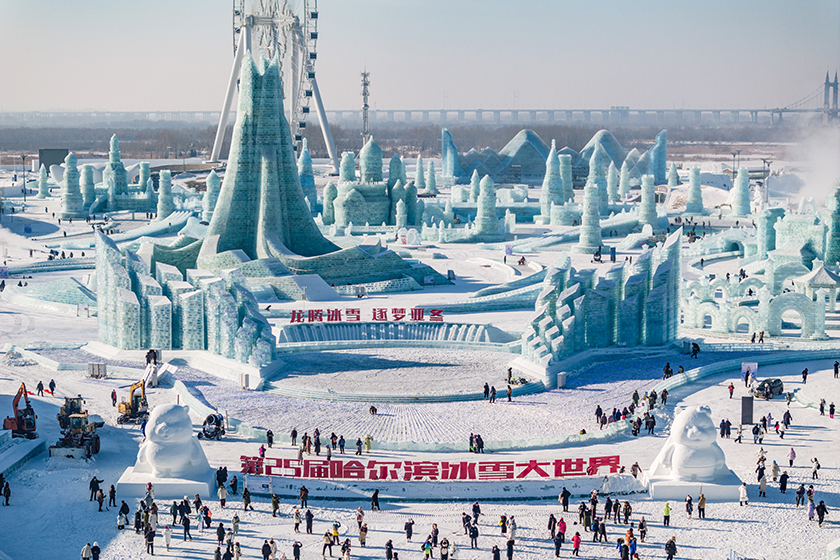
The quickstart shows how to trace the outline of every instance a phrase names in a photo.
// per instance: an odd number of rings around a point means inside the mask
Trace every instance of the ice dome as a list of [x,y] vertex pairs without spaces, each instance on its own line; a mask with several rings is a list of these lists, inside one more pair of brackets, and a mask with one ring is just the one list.
[[369,183],[380,182],[383,180],[382,171],[382,162],[383,154],[381,149],[371,135],[371,137],[361,150],[359,154],[361,183]]

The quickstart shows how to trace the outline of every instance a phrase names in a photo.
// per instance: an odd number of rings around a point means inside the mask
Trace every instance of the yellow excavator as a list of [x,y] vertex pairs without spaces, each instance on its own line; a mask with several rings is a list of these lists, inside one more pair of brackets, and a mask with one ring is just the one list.
[[92,419],[87,410],[83,409],[84,401],[80,395],[76,397],[65,397],[65,404],[61,408],[57,417],[61,430],[62,437],[49,450],[50,456],[60,456],[78,458],[89,458],[100,451],[100,436],[96,432],[96,428],[101,426],[102,424]]
[[144,380],[141,380],[131,385],[129,397],[128,401],[124,400],[118,404],[118,409],[119,415],[117,419],[117,424],[124,424],[128,423],[141,424],[149,418],[148,403],[146,397]]

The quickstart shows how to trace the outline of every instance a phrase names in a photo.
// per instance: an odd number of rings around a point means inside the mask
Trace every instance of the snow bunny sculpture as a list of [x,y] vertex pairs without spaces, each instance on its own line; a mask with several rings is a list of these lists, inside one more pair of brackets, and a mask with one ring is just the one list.
[[689,407],[677,415],[673,422],[670,436],[649,469],[649,476],[668,478],[677,481],[712,481],[726,476],[729,471],[726,466],[724,454],[716,440],[717,432],[712,420],[710,407],[705,406]]
[[157,405],[151,413],[145,428],[146,440],[140,446],[134,470],[135,473],[151,473],[156,478],[179,478],[191,480],[205,480],[211,469],[198,439],[193,435],[192,422],[189,416],[187,407],[173,404]]

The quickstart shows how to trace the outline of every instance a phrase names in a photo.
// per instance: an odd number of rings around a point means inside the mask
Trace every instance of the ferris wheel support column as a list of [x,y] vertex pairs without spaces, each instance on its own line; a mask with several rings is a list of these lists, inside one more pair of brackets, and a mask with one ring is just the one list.
[[339,161],[333,138],[329,126],[316,79],[313,76],[311,83],[315,105],[326,148],[335,173],[339,174]]
[[250,49],[250,27],[244,26],[241,31],[238,45],[233,63],[227,91],[224,102],[210,159],[211,163],[220,161],[220,153],[226,130],[228,119],[240,72],[241,63],[245,51]]

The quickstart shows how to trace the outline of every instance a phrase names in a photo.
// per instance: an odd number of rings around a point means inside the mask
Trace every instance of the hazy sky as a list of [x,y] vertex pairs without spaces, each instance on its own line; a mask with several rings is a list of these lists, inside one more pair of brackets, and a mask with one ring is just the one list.
[[[371,73],[371,105],[377,108],[513,108],[602,108],[620,104],[638,108],[756,108],[785,106],[811,93],[824,79],[826,70],[840,69],[840,0],[639,0],[519,0],[320,0],[317,74],[326,108],[355,109],[361,105],[359,72],[366,67]],[[0,111],[59,110],[217,110],[221,106],[232,59],[231,0],[0,0]]]

